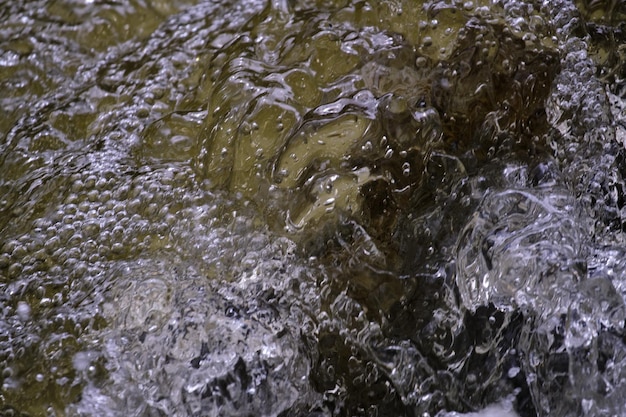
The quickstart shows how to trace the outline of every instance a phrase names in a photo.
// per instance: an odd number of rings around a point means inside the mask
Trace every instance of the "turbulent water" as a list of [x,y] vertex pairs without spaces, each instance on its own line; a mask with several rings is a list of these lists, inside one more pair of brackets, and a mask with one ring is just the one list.
[[0,416],[610,416],[626,414],[626,80],[626,5],[618,0],[341,1],[337,0],[210,1],[206,0],[28,0],[0,3]]

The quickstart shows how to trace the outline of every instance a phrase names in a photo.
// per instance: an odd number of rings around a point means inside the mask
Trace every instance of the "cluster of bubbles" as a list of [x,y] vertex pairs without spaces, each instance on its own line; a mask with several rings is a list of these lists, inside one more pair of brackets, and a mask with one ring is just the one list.
[[616,415],[624,413],[626,257],[624,235],[626,117],[624,107],[623,5],[614,1],[367,1],[321,0],[230,2],[133,0],[125,2],[59,0],[0,5],[0,85],[2,89],[0,131],[0,408],[1,415],[377,416],[388,415],[456,416],[476,410],[522,416]]

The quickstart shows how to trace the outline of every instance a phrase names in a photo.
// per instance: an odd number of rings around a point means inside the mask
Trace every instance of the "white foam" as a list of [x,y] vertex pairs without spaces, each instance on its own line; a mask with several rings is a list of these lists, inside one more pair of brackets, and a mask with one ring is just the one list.
[[453,412],[446,412],[442,414],[438,414],[437,417],[519,417],[519,415],[515,412],[513,408],[512,401],[508,399],[502,401],[488,406],[482,410],[474,412],[465,413]]

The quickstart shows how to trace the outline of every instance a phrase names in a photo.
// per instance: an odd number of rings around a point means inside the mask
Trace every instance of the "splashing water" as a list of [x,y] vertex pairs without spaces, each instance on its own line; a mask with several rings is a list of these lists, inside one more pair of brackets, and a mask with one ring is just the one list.
[[35,1],[0,5],[0,405],[0,415],[79,416],[564,416],[623,415],[626,390],[625,307],[626,285],[625,202],[624,6],[616,1],[305,1]]

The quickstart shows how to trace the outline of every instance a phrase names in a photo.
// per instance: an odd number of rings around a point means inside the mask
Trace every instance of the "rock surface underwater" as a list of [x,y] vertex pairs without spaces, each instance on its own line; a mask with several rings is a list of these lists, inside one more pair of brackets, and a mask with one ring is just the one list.
[[250,0],[32,0],[0,4],[0,416],[552,416],[610,416],[626,414],[626,12],[624,2],[605,0],[430,0]]

